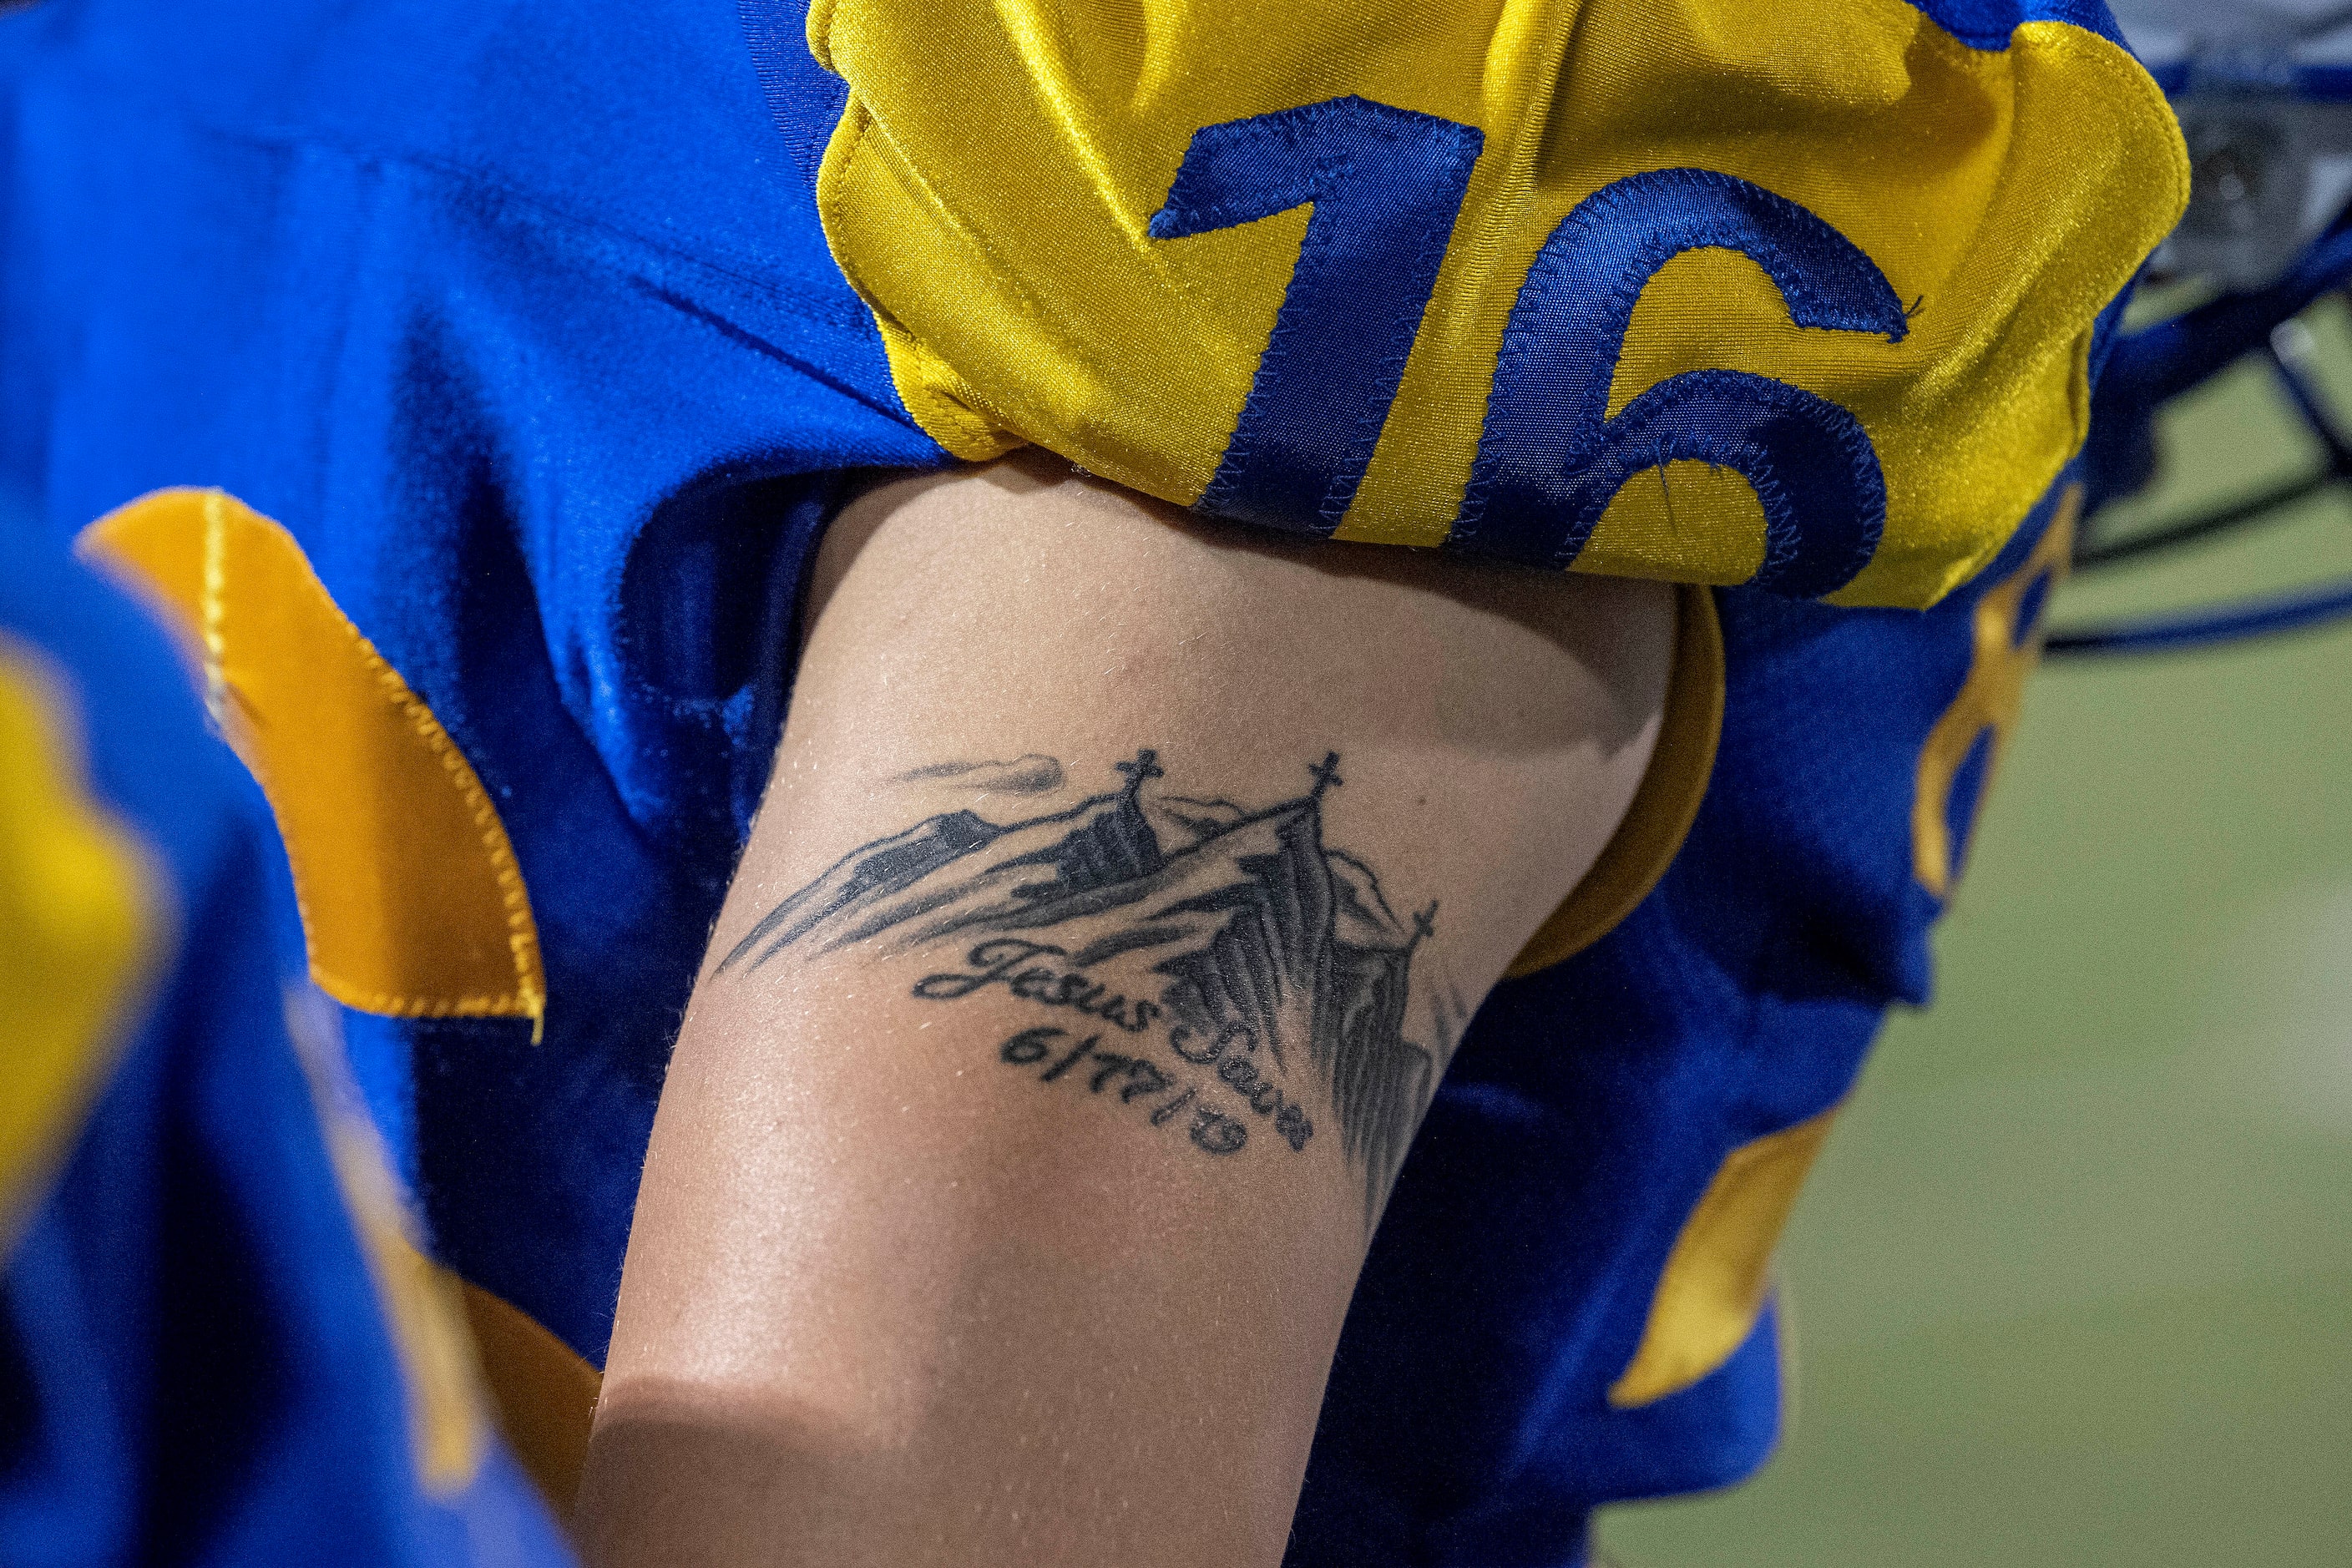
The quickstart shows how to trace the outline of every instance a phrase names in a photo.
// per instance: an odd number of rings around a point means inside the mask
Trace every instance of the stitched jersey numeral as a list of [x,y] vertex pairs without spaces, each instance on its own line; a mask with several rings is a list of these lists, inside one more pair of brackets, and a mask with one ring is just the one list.
[[[1609,390],[1633,308],[1650,279],[1673,257],[1697,248],[1731,248],[1755,260],[1774,281],[1796,326],[1904,337],[1906,316],[1885,276],[1858,247],[1806,208],[1752,184],[1713,171],[1680,167],[1623,177],[1586,198],[1552,230],[1522,283],[1508,319],[1473,470],[1448,547],[1562,568],[1576,559],[1612,497],[1633,475],[1682,458],[1731,468],[1750,481],[1766,516],[1765,556],[1754,584],[1788,596],[1816,597],[1849,582],[1875,551],[1885,517],[1884,478],[1866,432],[1845,408],[1788,383],[1746,372],[1705,369],[1667,378],[1607,416]],[[1208,511],[1297,531],[1328,534],[1351,502],[1389,412],[1483,140],[1476,129],[1351,97],[1205,128],[1197,132],[1150,233],[1167,239],[1243,224],[1310,202],[1315,207],[1290,284],[1233,437],[1199,504]]]
[[1294,531],[1328,535],[1344,515],[1371,456],[1431,292],[1484,137],[1475,128],[1351,96],[1202,129],[1195,134],[1150,234],[1167,240],[1238,226],[1312,203],[1313,210],[1292,277],[1233,437],[1199,504],[1208,511]]
[[1707,369],[1670,377],[1638,395],[1612,419],[1605,416],[1612,381],[1633,308],[1649,279],[1675,255],[1706,247],[1736,249],[1759,264],[1777,285],[1795,325],[1903,337],[1906,313],[1884,275],[1861,250],[1807,209],[1749,183],[1717,173],[1684,167],[1626,176],[1587,197],[1553,229],[1522,284],[1507,323],[1478,452],[1454,536],[1461,548],[1563,567],[1581,550],[1612,498],[1632,475],[1681,458],[1729,467],[1748,478],[1766,514],[1766,556],[1754,584],[1790,596],[1812,597],[1842,586],[1870,559],[1884,523],[1885,489],[1867,434],[1846,409],[1784,382],[1748,373]]

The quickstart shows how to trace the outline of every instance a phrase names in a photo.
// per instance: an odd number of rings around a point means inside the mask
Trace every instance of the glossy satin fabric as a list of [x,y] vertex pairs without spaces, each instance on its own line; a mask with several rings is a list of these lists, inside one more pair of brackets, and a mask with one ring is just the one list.
[[[342,995],[353,1069],[434,1258],[462,1279],[506,1397],[545,1417],[536,1447],[559,1470],[605,1348],[632,1200],[671,1037],[780,731],[806,568],[854,469],[951,464],[885,329],[838,266],[810,177],[835,153],[845,94],[767,8],[274,1],[206,14],[146,0],[54,0],[0,20],[0,478],[58,541],[155,491],[132,542],[204,645],[207,604],[222,607],[220,679],[269,721],[324,701],[348,746],[295,769],[255,754],[298,862],[323,868],[310,943],[401,979]],[[1937,572],[1992,553],[1930,610],[1839,608],[1750,586],[1695,588],[1678,672],[1712,668],[1622,858],[1638,862],[1494,994],[1475,1023],[1402,1175],[1342,1339],[1291,1555],[1296,1564],[1577,1563],[1591,1509],[1611,1500],[1725,1484],[1759,1463],[1779,1425],[1777,1348],[1764,1260],[1817,1120],[1841,1100],[1890,1000],[1925,998],[1937,893],[1920,881],[1919,822],[1939,823],[1949,887],[2025,661],[2065,488],[2023,495],[2063,460],[2074,377],[2094,372],[2110,310],[2039,339],[2063,370],[2019,405],[2051,446],[1982,494],[1919,487],[1970,538]],[[1634,306],[1601,425],[1632,407],[1633,380],[1703,374],[1720,334],[1664,304],[1704,284],[1767,310],[1759,342],[1887,353],[1901,251],[1791,215],[1748,173],[1641,184],[1633,232],[1710,233],[1748,215],[1801,272],[1846,278],[1817,310],[1888,331],[1788,325],[1769,275],[1717,247],[1679,255]],[[1990,81],[2032,77],[2005,20],[1968,26],[1945,7],[1942,40],[1912,11],[1909,49]],[[1214,180],[1170,195],[1194,132],[1163,129],[1166,179],[1130,216],[1173,230],[1215,221]],[[1396,404],[1473,431],[1485,383],[1416,392],[1427,329],[1398,370]],[[1819,179],[1875,180],[1916,142],[1874,137],[1865,101]],[[1154,244],[1298,247],[1311,210]],[[1372,442],[1352,505],[1440,471],[1390,462],[1393,421]],[[1331,134],[1401,135],[1423,148],[1468,145],[1444,129],[1349,110]],[[1855,392],[1899,532],[1900,443]],[[1689,524],[1680,468],[1668,471],[1676,548],[1719,549],[1727,533]],[[1877,59],[1886,11],[1865,5],[1825,30]],[[1193,464],[1205,486],[1231,434],[1193,412]],[[1749,383],[1708,380],[1686,407],[1760,408]],[[2093,14],[2049,47],[2114,63]],[[1234,479],[1286,494],[1281,440]],[[505,838],[520,899],[507,889],[467,775]],[[413,791],[436,826],[409,843],[393,832]],[[1040,274],[1044,314],[1097,309]],[[517,969],[515,909],[528,909],[540,969]],[[1784,399],[1796,434],[1838,428],[1821,408]],[[1979,608],[1997,589],[2012,612],[1996,647]],[[1908,316],[1903,342],[1979,330]],[[2076,321],[2076,290],[2013,300]],[[1461,318],[1499,333],[1508,288]],[[205,531],[220,532],[220,583],[205,586]],[[1583,549],[1634,536],[1612,512]],[[1440,292],[1467,262],[1450,249],[1430,274]],[[2082,251],[2112,247],[2083,207]]]
[[[1780,591],[1865,605],[1928,605],[1990,560],[2085,437],[2093,322],[2181,211],[2188,165],[2168,108],[2095,5],[1913,5],[1899,0],[1622,0],[1259,6],[1222,0],[983,4],[971,0],[824,0],[810,15],[808,42],[848,89],[816,185],[831,248],[877,318],[898,392],[920,426],[961,457],[1029,440],[1167,500],[1308,533],[1461,549],[1612,574],[1723,584],[1759,580],[1859,509],[1866,539],[1821,541],[1818,569],[1786,574]],[[1851,416],[1840,451],[1806,458],[1790,408],[1756,409],[1759,395]],[[1754,194],[1710,215],[1707,184],[1729,178]],[[1531,518],[1497,522],[1515,466]],[[1562,468],[1603,476],[1589,498],[1556,480]],[[1807,223],[1849,256],[1802,255]]]
[[13,1564],[329,1563],[368,1568],[563,1568],[572,1553],[490,1426],[452,1284],[416,1251],[376,1136],[334,1058],[332,1010],[306,990],[285,865],[258,794],[205,725],[194,684],[157,626],[20,519],[0,527],[0,982],[9,1022],[0,1239],[0,1558]]

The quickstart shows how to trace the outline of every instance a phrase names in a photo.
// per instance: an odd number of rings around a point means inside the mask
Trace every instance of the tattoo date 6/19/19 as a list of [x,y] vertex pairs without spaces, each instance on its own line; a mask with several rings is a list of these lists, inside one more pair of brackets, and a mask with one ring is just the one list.
[[[1013,1066],[1030,1066],[1054,1058],[1038,1075],[1038,1082],[1050,1085],[1079,1068],[1089,1091],[1099,1096],[1116,1084],[1120,1104],[1177,1090],[1171,1097],[1151,1108],[1148,1120],[1152,1126],[1165,1126],[1190,1108],[1189,1135],[1193,1145],[1213,1155],[1236,1152],[1247,1142],[1247,1129],[1240,1121],[1198,1102],[1197,1085],[1180,1086],[1161,1068],[1140,1057],[1099,1049],[1102,1036],[1090,1036],[1073,1046],[1065,1045],[1069,1032],[1051,1026],[1024,1029],[1004,1041],[998,1051],[1001,1061]],[[1309,1127],[1292,1141],[1293,1149],[1303,1149]]]

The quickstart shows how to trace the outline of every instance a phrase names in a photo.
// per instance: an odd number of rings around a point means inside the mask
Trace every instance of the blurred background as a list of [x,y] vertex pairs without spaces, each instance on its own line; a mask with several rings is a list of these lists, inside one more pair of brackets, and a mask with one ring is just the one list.
[[[1977,833],[1967,879],[1939,934],[1939,996],[1931,1011],[1895,1017],[1820,1163],[1781,1249],[1780,1284],[1793,1330],[1787,1431],[1775,1462],[1751,1485],[1703,1500],[1620,1508],[1602,1518],[1601,1542],[1629,1568],[2338,1567],[2352,1561],[2352,624],[2217,651],[2052,660],[2038,677]],[[2054,600],[2053,626],[2352,574],[2352,495],[2336,492],[2269,524],[2071,584]],[[2222,500],[2319,465],[2315,447],[2260,363],[2245,363],[2168,412],[2164,479],[2129,510],[2133,521]],[[2324,385],[2352,412],[2352,320],[2336,302],[2310,311]]]

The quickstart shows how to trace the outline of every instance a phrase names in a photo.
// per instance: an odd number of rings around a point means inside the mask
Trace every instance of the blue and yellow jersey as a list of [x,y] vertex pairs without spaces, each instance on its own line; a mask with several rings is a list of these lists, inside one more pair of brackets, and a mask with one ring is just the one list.
[[370,1121],[344,1084],[330,1012],[305,983],[278,841],[248,779],[205,729],[184,671],[156,628],[47,542],[15,522],[0,530],[0,1013],[7,1021],[0,1109],[0,1401],[9,1439],[0,1454],[0,1557],[25,1565],[122,1563],[346,1563],[397,1568],[554,1568],[572,1560],[538,1496],[496,1437],[453,1283],[418,1253]]
[[181,619],[225,733],[268,795],[299,895],[308,956],[434,1260],[452,1273],[519,1453],[560,1496],[576,1472],[667,1051],[780,733],[807,565],[855,471],[952,465],[1034,442],[1132,487],[1239,522],[1683,584],[1666,737],[1626,827],[1474,1022],[1399,1182],[1342,1341],[1290,1557],[1310,1564],[1577,1563],[1596,1505],[1736,1479],[1769,1450],[1780,1407],[1769,1262],[1776,1232],[1888,1005],[1928,993],[1927,929],[1959,877],[1975,806],[2016,714],[2048,585],[2065,563],[2090,388],[2131,274],[2179,210],[2187,175],[2167,110],[2095,0],[1237,6],[1210,0],[482,4],[48,0],[0,23],[0,481]]
[[1143,5],[818,0],[805,40],[835,83],[770,71],[779,118],[799,123],[824,93],[839,103],[814,184],[832,253],[877,318],[899,396],[922,428],[961,457],[1036,441],[1110,479],[1180,504],[1311,535],[1460,550],[1545,565],[1901,606],[1928,605],[1988,563],[2084,440],[2095,322],[2181,209],[2187,166],[2164,101],[2097,5],[1724,0],[1260,5],[1194,0]]

